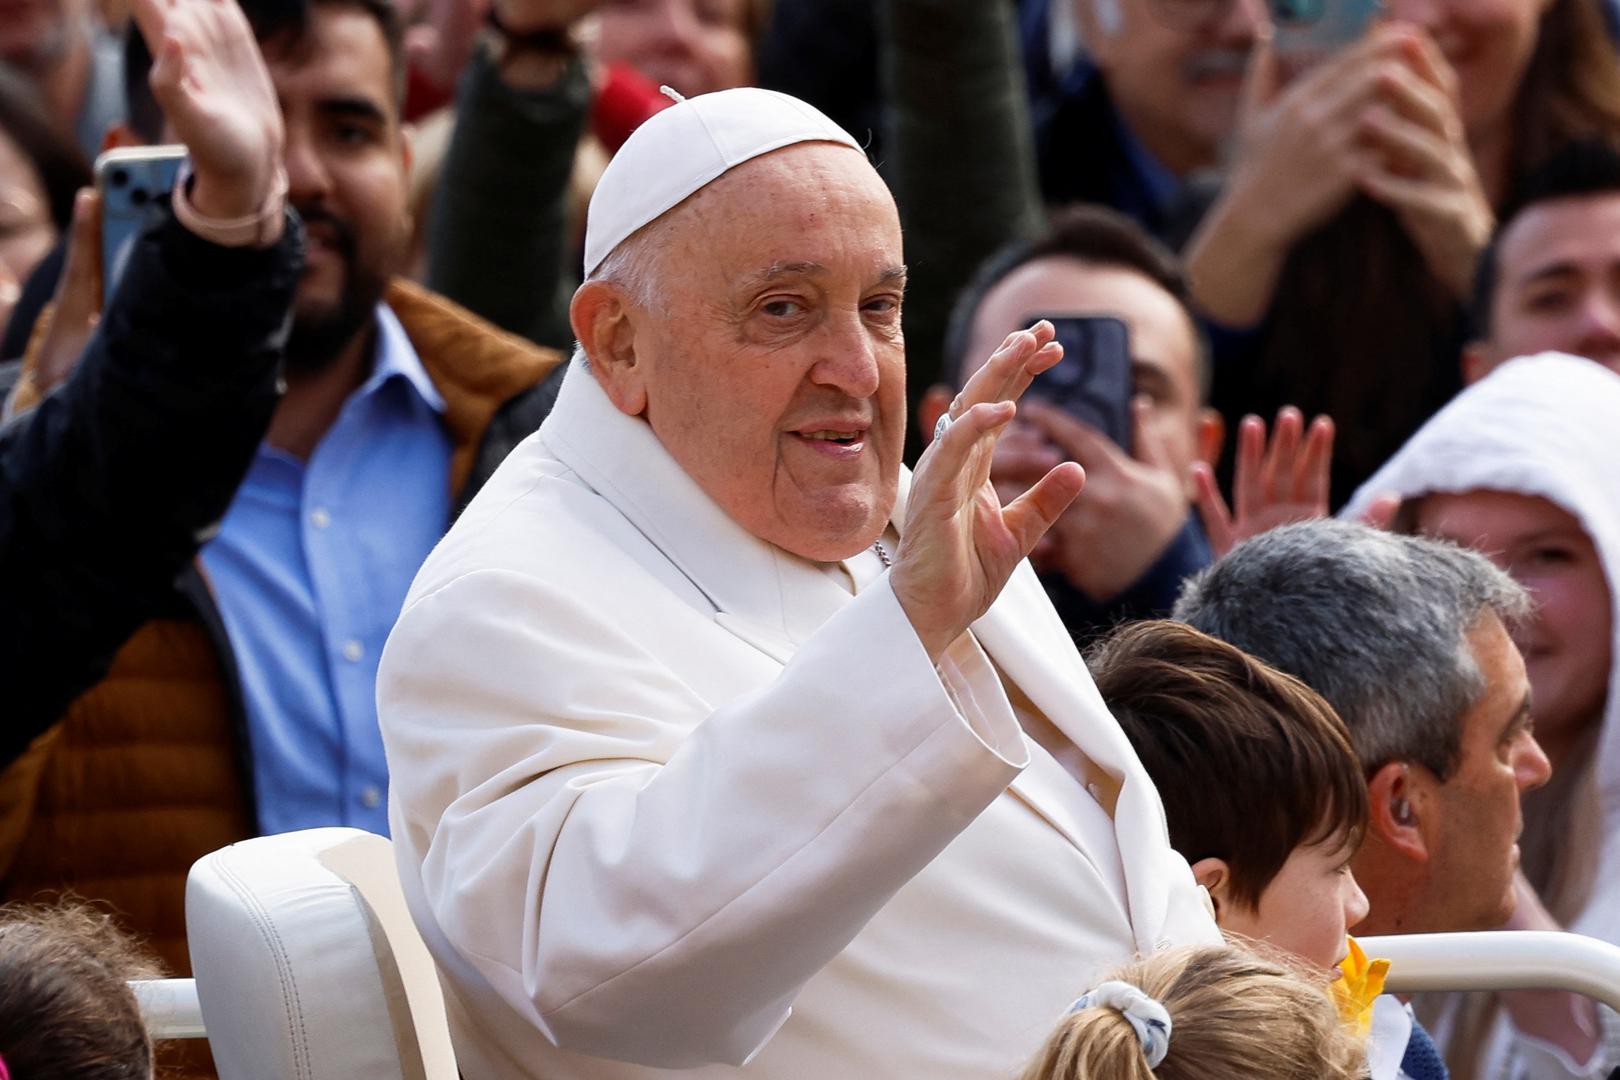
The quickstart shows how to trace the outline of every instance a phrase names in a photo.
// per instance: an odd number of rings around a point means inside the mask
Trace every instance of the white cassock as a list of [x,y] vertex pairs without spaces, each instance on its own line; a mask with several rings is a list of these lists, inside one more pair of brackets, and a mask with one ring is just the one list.
[[[679,468],[644,422],[617,412],[586,368],[575,362],[551,416],[500,468],[422,568],[380,664],[379,712],[391,767],[391,826],[407,897],[445,979],[461,1068],[469,1080],[649,1078],[680,1067],[693,1077],[990,1079],[1015,1070],[1102,969],[1170,942],[1220,940],[1185,862],[1170,849],[1160,801],[1027,564],[1021,566],[994,607],[933,666],[881,573],[853,597],[840,572],[789,555],[743,531]],[[1023,734],[997,666],[1024,710],[1039,710],[1080,749],[1070,767],[1092,781],[1094,794]]]

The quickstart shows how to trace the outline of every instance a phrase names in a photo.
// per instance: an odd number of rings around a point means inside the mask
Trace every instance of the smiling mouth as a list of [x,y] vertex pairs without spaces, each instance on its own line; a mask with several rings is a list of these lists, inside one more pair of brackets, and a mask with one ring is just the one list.
[[850,445],[861,440],[863,433],[858,431],[819,430],[821,431],[803,432],[798,433],[802,438],[813,441],[820,441],[833,443],[841,445]]

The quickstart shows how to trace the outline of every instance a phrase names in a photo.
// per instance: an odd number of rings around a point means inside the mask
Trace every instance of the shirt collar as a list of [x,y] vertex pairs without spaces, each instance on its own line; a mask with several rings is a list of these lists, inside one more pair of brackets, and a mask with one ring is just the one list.
[[376,310],[378,333],[373,372],[360,389],[360,394],[370,394],[391,378],[398,377],[403,379],[432,411],[442,416],[446,410],[446,403],[424,367],[416,351],[398,318],[386,304],[378,303]]

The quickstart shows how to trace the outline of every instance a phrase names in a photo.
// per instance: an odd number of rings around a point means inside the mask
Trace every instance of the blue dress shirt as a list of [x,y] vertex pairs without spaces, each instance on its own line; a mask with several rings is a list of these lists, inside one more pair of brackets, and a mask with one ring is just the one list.
[[450,441],[441,419],[445,406],[395,316],[380,304],[373,373],[348,399],[307,462],[263,443],[203,560],[235,654],[245,700],[259,827],[264,834],[336,824],[387,834],[386,766],[375,709],[375,678],[380,653],[418,568],[448,526]]

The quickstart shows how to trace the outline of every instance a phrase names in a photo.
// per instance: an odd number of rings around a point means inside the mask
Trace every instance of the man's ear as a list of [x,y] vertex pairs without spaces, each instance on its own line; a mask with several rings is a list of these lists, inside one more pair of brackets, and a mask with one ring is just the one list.
[[1428,843],[1423,830],[1423,818],[1427,800],[1418,773],[1421,769],[1406,762],[1392,761],[1379,768],[1368,781],[1369,807],[1369,833],[1379,839],[1384,846],[1415,862],[1426,863],[1429,858]]
[[1231,877],[1229,867],[1224,860],[1213,857],[1206,857],[1190,865],[1196,882],[1207,890],[1214,908],[1215,919],[1218,925],[1231,906],[1230,887]]
[[944,383],[934,383],[925,391],[918,405],[919,430],[926,438],[930,438],[939,419],[949,408],[954,395],[949,385]]
[[576,290],[570,305],[570,319],[573,331],[589,359],[592,371],[614,405],[626,415],[640,416],[647,410],[646,370],[637,357],[634,326],[622,288],[609,281],[587,281]]
[[1209,407],[1204,407],[1199,410],[1196,434],[1196,450],[1198,459],[1206,463],[1213,469],[1218,465],[1225,441],[1225,428],[1224,419],[1218,411]]

